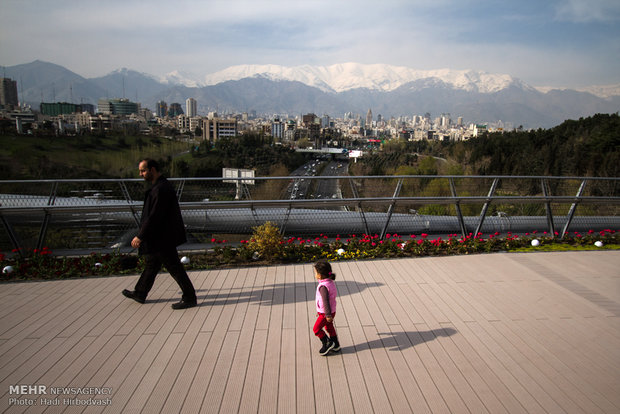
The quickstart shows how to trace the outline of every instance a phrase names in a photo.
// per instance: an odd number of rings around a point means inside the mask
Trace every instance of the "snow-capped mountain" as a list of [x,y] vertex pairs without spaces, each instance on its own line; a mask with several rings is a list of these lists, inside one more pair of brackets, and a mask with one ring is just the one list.
[[170,72],[158,79],[162,83],[170,85],[181,85],[189,87],[201,87],[205,86],[205,84],[200,77],[192,73],[184,71],[175,70],[175,71]]
[[429,70],[416,70],[408,67],[377,64],[344,63],[327,66],[314,66],[306,65],[291,67],[275,65],[245,65],[233,66],[218,72],[204,76],[204,85],[216,85],[225,81],[260,77],[271,80],[297,81],[310,86],[318,88],[325,92],[341,92],[362,88],[386,92],[392,91],[408,83],[426,79],[438,80],[456,89],[472,92],[492,93],[506,88],[517,83],[521,88],[532,89],[519,80],[504,74],[493,74],[472,70],[453,70],[449,69]]
[[96,104],[102,97],[126,97],[141,103],[144,108],[154,109],[159,101],[182,103],[190,96],[197,100],[199,113],[256,111],[260,114],[305,113],[328,114],[334,116],[348,112],[365,114],[369,109],[386,117],[430,113],[434,114],[447,113],[461,117],[468,122],[489,122],[500,120],[527,127],[549,127],[557,125],[567,119],[574,119],[599,113],[616,113],[620,107],[620,88],[616,85],[578,91],[570,90],[533,88],[509,75],[492,74],[473,70],[462,71],[445,69],[429,71],[386,65],[366,65],[351,63],[328,66],[308,66],[288,67],[273,65],[253,65],[235,66],[210,75],[198,76],[183,71],[174,71],[161,78],[127,69],[116,70],[103,77],[87,79],[61,66],[46,62],[36,61],[31,63],[2,68],[6,77],[20,80],[19,93],[20,101],[35,108],[42,102],[78,102]]

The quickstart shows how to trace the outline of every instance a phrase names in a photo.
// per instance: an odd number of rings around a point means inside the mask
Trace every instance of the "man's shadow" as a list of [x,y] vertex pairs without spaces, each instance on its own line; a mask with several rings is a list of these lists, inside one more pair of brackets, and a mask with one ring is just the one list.
[[[267,285],[250,291],[235,289],[223,289],[219,290],[207,289],[197,289],[199,306],[215,306],[224,305],[228,303],[242,303],[246,302],[255,303],[261,306],[271,306],[279,304],[287,304],[311,301],[312,303],[315,299],[316,282],[296,282],[292,283],[280,283]],[[346,288],[339,289],[338,296],[344,296],[360,292],[368,288],[377,287],[383,285],[380,283],[366,283],[354,281],[340,282],[346,284]],[[225,294],[223,290],[231,290]],[[209,292],[206,294],[200,294],[203,292]]]
[[383,348],[389,351],[401,351],[418,345],[423,343],[432,341],[440,337],[449,337],[459,332],[452,328],[443,328],[426,331],[395,332],[387,333],[378,333],[381,337],[380,339],[372,340],[365,343],[342,346],[340,353],[353,353],[367,349],[378,349]]

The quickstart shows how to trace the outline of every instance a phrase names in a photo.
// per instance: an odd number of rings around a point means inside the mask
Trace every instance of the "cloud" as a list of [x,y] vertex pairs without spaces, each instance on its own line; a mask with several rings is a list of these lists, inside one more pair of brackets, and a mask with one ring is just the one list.
[[[558,81],[558,66],[574,76],[572,82],[583,84],[592,76],[591,83],[618,83],[620,36],[620,0],[522,0],[514,3],[483,0],[386,0],[379,2],[368,0],[179,0],[175,1],[107,0],[58,0],[47,2],[31,0],[0,0],[0,64],[11,65],[39,59],[61,64],[87,77],[100,76],[120,67],[161,75],[174,70],[189,71],[200,74],[218,71],[228,66],[241,64],[324,65],[346,62],[383,63],[420,69],[472,69],[511,74],[529,82],[547,79],[546,84]],[[581,70],[582,62],[588,62],[591,75]]]
[[601,22],[605,23],[618,22],[620,19],[620,2],[617,0],[566,0],[560,2],[556,7],[556,18],[561,21],[565,21],[579,23],[584,23]]

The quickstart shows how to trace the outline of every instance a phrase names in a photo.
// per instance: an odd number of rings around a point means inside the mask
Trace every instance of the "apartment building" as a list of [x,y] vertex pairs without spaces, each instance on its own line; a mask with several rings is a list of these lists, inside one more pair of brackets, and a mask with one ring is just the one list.
[[213,117],[215,118],[203,119],[202,129],[203,135],[203,139],[208,141],[215,142],[219,139],[227,137],[235,137],[238,133],[238,122],[236,118],[232,119],[222,119]]

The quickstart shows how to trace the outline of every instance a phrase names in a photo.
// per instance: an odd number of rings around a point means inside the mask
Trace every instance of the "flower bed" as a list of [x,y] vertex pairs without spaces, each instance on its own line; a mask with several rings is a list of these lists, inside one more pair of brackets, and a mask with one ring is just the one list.
[[[291,263],[310,263],[322,258],[332,261],[406,257],[412,257],[499,252],[593,249],[620,249],[620,232],[613,230],[593,231],[567,234],[561,239],[545,232],[539,233],[535,231],[521,236],[510,233],[479,234],[462,237],[454,235],[432,239],[425,234],[413,235],[388,234],[384,239],[377,235],[353,234],[332,239],[322,234],[313,238],[281,237],[277,228],[270,222],[256,228],[251,238],[234,244],[223,240],[212,240],[214,247],[206,251],[190,253],[184,261],[187,270],[211,269],[221,267]],[[108,254],[93,253],[87,256],[75,257],[55,257],[47,247],[9,257],[0,251],[1,280],[36,280],[111,275],[136,274],[143,270],[144,262],[137,257],[118,253]]]

